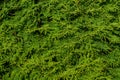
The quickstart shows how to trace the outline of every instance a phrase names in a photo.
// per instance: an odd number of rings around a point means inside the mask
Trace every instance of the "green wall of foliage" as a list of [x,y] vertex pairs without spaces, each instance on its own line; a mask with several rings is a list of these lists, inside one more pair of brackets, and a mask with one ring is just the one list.
[[120,0],[0,0],[0,79],[5,80],[120,80]]

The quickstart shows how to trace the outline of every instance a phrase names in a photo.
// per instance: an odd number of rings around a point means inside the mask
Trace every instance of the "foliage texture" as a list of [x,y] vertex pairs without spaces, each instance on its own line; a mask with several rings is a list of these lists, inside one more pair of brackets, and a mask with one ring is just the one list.
[[0,0],[0,79],[5,80],[119,80],[120,78],[120,0]]

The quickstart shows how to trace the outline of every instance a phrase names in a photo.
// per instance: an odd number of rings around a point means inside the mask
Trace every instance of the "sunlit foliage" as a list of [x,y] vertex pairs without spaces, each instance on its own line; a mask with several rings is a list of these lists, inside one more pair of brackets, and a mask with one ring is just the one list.
[[0,0],[0,79],[5,80],[119,80],[120,78],[120,0]]

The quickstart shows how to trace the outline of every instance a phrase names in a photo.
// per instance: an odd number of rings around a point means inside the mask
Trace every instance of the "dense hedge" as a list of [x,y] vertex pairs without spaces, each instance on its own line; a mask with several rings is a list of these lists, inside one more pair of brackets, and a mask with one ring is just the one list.
[[120,78],[120,0],[1,0],[0,3],[0,79],[5,80],[119,80]]

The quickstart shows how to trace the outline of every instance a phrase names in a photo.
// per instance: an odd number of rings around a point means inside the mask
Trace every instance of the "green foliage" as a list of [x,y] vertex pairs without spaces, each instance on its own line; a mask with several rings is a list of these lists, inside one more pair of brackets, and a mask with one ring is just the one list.
[[120,21],[119,23],[120,17],[120,0],[5,0],[0,2],[0,79],[5,80],[119,80],[120,78]]

